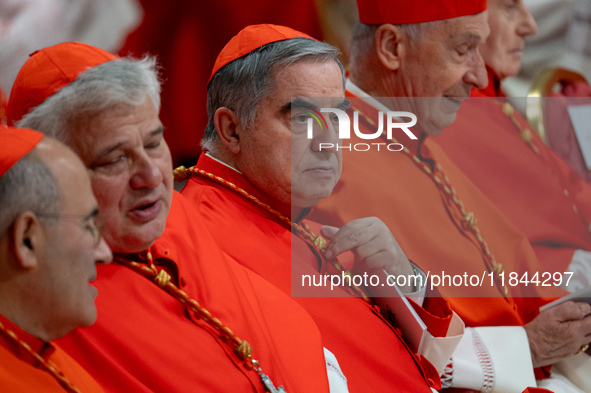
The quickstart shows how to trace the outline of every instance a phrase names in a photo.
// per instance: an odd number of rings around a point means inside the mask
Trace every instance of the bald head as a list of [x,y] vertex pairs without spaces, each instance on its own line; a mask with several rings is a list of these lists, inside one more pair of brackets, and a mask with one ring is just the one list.
[[97,290],[88,283],[96,278],[95,264],[109,262],[112,256],[96,225],[97,205],[85,167],[76,154],[64,145],[46,136],[29,152],[0,177],[0,212],[2,219],[2,231],[0,238],[0,313],[32,335],[47,341],[60,337],[79,326],[89,326],[97,318],[94,303]]
[[54,140],[50,142],[45,137],[36,147],[17,162],[7,171],[0,178],[0,235],[4,236],[6,232],[20,214],[28,210],[37,212],[57,210],[60,195],[57,180],[43,159],[39,156],[37,147],[41,146],[43,150],[53,145]]
[[52,138],[45,137],[36,147],[33,151],[33,154],[38,157],[42,164],[45,165],[51,174],[57,186],[58,196],[53,211],[59,211],[60,209],[67,208],[72,202],[68,196],[74,193],[81,192],[83,200],[89,200],[89,204],[96,208],[96,201],[92,193],[86,192],[92,190],[90,180],[85,167],[78,155],[65,145]]

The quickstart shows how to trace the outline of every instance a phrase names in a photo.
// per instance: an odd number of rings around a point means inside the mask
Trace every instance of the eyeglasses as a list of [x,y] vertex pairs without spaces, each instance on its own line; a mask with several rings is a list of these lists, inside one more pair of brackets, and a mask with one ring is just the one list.
[[62,214],[36,213],[36,215],[42,218],[57,219],[67,219],[82,220],[84,228],[92,237],[94,247],[98,246],[102,238],[102,234],[104,229],[104,221],[103,216],[99,215],[96,209],[88,215],[76,214]]

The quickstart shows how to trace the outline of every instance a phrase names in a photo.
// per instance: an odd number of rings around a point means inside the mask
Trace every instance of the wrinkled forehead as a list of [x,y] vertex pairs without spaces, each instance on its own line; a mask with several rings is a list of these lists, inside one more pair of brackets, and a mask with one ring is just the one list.
[[340,98],[344,97],[344,78],[339,66],[334,60],[326,61],[311,61],[301,61],[288,65],[283,68],[279,68],[273,74],[274,89],[269,96],[283,102],[284,104],[296,97],[302,98],[306,98],[312,103],[319,106],[336,105]]
[[[484,43],[488,37],[490,31],[488,23],[488,11],[484,11],[474,15],[470,15],[438,21],[427,22],[423,31],[424,36],[421,37],[428,40],[437,40],[441,42],[452,41],[470,41],[476,43]],[[421,38],[417,39],[420,43]]]
[[148,96],[142,105],[135,105],[123,102],[103,110],[79,118],[76,125],[72,127],[68,137],[70,146],[77,152],[87,166],[92,161],[117,149],[126,149],[141,146],[149,138],[155,135],[161,135],[164,131],[157,112]]
[[487,10],[478,14],[465,16],[448,20],[447,22],[451,25],[453,34],[465,39],[476,41],[480,43],[484,43],[490,34],[490,30],[488,22],[488,15],[489,11]]
[[131,105],[123,104],[122,107],[115,107],[104,110],[92,112],[79,113],[71,121],[67,138],[68,143],[78,154],[86,164],[93,150],[100,149],[102,145],[117,138],[119,132],[112,124],[112,118],[126,115],[126,113],[131,112]]
[[115,139],[119,139],[124,137],[141,139],[151,132],[158,128],[162,127],[158,113],[149,96],[146,96],[144,102],[139,104],[134,104],[126,102],[117,102],[107,107],[94,111],[86,113],[80,113],[70,128],[71,130],[69,137],[73,141],[75,141],[85,147],[93,146],[111,142]]

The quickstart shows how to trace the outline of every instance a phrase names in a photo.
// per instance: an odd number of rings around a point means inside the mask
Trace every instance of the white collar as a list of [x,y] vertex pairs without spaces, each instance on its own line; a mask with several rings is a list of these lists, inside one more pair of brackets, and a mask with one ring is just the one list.
[[367,103],[371,105],[382,112],[387,112],[392,110],[388,108],[383,104],[371,96],[356,85],[348,79],[346,81],[346,89],[360,98]]
[[208,150],[207,152],[206,150],[205,155],[223,165],[239,173],[239,174],[243,174],[240,171],[224,162],[218,159],[210,154]]
[[[379,111],[386,113],[392,110],[364,91],[348,79],[346,81],[346,90],[347,90],[355,95],[360,99],[364,101],[375,108]],[[404,120],[399,117],[393,117],[400,122],[404,122]]]

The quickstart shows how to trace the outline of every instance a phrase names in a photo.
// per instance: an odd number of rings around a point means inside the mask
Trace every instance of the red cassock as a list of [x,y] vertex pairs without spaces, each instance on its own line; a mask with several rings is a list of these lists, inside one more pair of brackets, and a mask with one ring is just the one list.
[[[57,378],[43,368],[42,364],[38,361],[27,351],[19,345],[3,331],[0,331],[0,392],[19,393],[44,392],[50,393],[57,392],[71,392],[59,382]],[[61,373],[65,376],[72,386],[86,393],[102,393],[103,389],[98,384],[80,365],[60,348],[54,344],[45,342],[25,332],[2,315],[0,315],[0,322],[9,330],[15,333],[18,339],[29,345],[33,351],[39,355],[47,362],[53,363]]]
[[[245,365],[212,327],[151,281],[126,267],[115,263],[98,267],[98,280],[94,283],[99,290],[97,301],[98,320],[91,328],[76,330],[59,343],[91,372],[108,392],[236,392],[265,391],[257,373]],[[328,392],[328,381],[320,334],[315,324],[307,313],[287,296],[265,280],[235,262],[222,253],[193,209],[183,196],[175,192],[165,232],[151,249],[158,269],[165,269],[180,288],[229,328],[241,339],[249,342],[253,347],[252,357],[260,362],[263,372],[268,375],[276,386],[281,385],[289,392]]]
[[[342,290],[339,297],[293,297],[314,319],[320,330],[324,346],[335,355],[346,378],[350,392],[382,392],[387,391],[430,392],[430,386],[438,388],[439,378],[432,365],[423,358],[412,353],[400,337],[399,332],[380,316],[378,308],[357,297],[353,297]],[[259,274],[289,294],[295,287],[290,278],[300,278],[303,272],[317,273],[322,261],[320,254],[306,241],[292,234],[290,226],[273,214],[223,185],[204,176],[193,175],[181,193],[192,201],[206,221],[213,236],[225,252],[249,269]],[[201,155],[196,168],[222,178],[285,215],[290,217],[290,207],[270,198],[239,173],[206,155]],[[451,317],[446,303],[447,313],[441,314],[437,323],[446,324]],[[293,273],[289,264],[292,255]]]
[[[562,291],[533,286],[512,286],[509,280],[511,273],[538,272],[539,264],[528,241],[482,193],[429,137],[413,141],[399,130],[401,135],[393,135],[409,152],[391,151],[385,148],[361,152],[343,150],[343,174],[332,195],[317,206],[315,219],[338,226],[361,217],[376,216],[386,223],[408,257],[432,276],[432,283],[436,275],[441,278],[454,275],[471,278],[478,277],[482,285],[464,280],[468,285],[448,280],[438,289],[468,326],[517,326],[530,321],[536,314],[541,301],[521,296],[545,294],[560,296]],[[375,126],[370,125],[378,117],[378,110],[360,99],[353,99],[352,109],[359,111],[359,125],[363,133],[375,133]],[[342,144],[367,143],[367,141],[354,136]],[[382,137],[381,143],[393,143]]]
[[498,78],[489,68],[489,85],[487,89],[473,92],[471,99],[463,103],[454,124],[433,139],[454,162],[513,223],[529,239],[543,268],[548,270],[563,271],[568,267],[576,249],[591,251],[591,236],[589,232],[591,213],[591,185],[580,178],[563,159],[544,143],[518,112],[513,110],[500,91]]
[[6,96],[2,90],[1,86],[0,88],[0,125],[6,125],[7,123],[6,111],[7,105],[7,100]]

